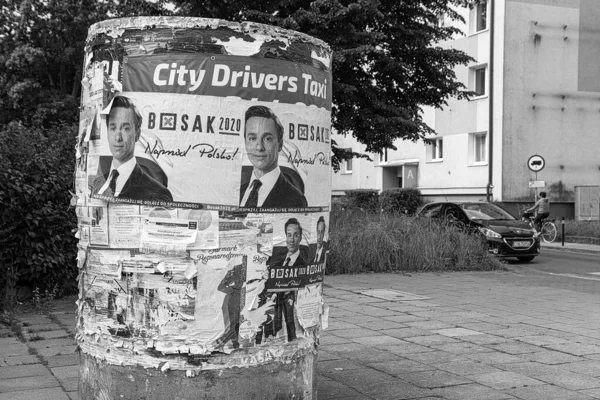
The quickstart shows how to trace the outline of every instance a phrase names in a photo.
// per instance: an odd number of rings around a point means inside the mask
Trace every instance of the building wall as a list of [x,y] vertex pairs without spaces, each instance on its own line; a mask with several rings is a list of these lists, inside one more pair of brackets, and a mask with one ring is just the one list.
[[[574,202],[574,187],[579,185],[600,184],[600,159],[597,152],[600,147],[600,65],[600,0],[507,0],[506,5],[504,63],[504,110],[502,144],[504,149],[502,157],[503,171],[502,189],[504,201],[532,201],[536,191],[528,186],[529,180],[544,180],[551,202]],[[540,154],[545,160],[545,168],[536,174],[528,169],[527,160],[533,154]]]
[[[532,203],[536,189],[529,189],[529,181],[542,180],[546,182],[546,190],[560,215],[573,216],[574,187],[584,185],[600,185],[600,0],[495,0],[494,51],[493,141],[492,160],[476,165],[472,162],[472,134],[478,132],[489,132],[489,118],[490,98],[486,95],[466,101],[450,99],[443,110],[424,108],[423,119],[444,141],[444,160],[433,162],[428,159],[426,143],[395,141],[397,150],[388,150],[388,161],[380,164],[378,155],[373,156],[374,161],[355,160],[357,166],[350,177],[334,181],[334,187],[382,189],[394,184],[398,169],[404,164],[418,164],[418,187],[427,199],[472,200],[485,199],[491,170],[493,200],[506,203],[510,208]],[[473,68],[488,66],[486,87],[489,94],[490,32],[490,10],[488,6],[488,29],[473,33],[473,11],[467,8],[460,10],[467,22],[461,26],[465,34],[439,46],[464,50],[476,60],[471,65],[456,68],[456,77],[471,90],[475,87]],[[546,167],[536,174],[528,169],[527,161],[534,153],[544,156]]]
[[[340,170],[332,175],[332,196],[339,196],[344,195],[344,190],[359,189],[374,189],[381,190],[381,171],[375,168],[375,164],[371,161],[364,159],[358,159],[356,158],[352,160],[352,172],[346,171],[346,164],[342,163]],[[365,153],[366,146],[359,144],[352,136],[345,137],[339,134],[333,133],[331,138],[336,141],[338,147],[350,149],[356,152]]]

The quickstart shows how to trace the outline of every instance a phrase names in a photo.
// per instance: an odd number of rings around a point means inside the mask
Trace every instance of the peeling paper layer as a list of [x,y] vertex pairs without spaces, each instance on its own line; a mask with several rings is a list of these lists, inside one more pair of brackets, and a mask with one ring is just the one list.
[[[89,27],[86,49],[76,159],[75,205],[78,222],[79,299],[76,339],[82,351],[111,364],[184,371],[191,377],[201,371],[253,366],[273,362],[290,363],[317,350],[320,330],[327,325],[327,310],[323,308],[322,285],[326,266],[330,201],[331,113],[331,50],[326,43],[301,33],[249,22],[242,24],[212,19],[171,17],[133,17],[100,22]],[[263,154],[255,154],[253,134],[268,143],[278,143]],[[262,185],[253,196],[253,180],[260,178]],[[245,117],[258,108],[262,114]],[[250,122],[260,119],[259,129]]]

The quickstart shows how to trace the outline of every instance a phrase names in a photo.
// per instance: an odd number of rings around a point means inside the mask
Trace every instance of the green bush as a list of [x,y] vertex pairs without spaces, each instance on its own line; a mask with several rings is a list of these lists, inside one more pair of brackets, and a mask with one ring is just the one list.
[[503,268],[498,259],[488,253],[486,242],[478,236],[468,235],[457,228],[430,219],[409,217],[402,214],[387,214],[354,210],[338,211],[333,210],[330,219],[330,250],[327,268],[327,274],[378,272],[415,272],[471,270],[494,270]]
[[394,188],[383,190],[380,196],[380,206],[383,213],[401,213],[411,215],[415,214],[419,207],[423,204],[422,200],[421,193],[418,189],[410,188]]
[[378,211],[379,203],[379,197],[378,190],[372,189],[356,189],[354,190],[349,190],[345,191],[346,196],[344,199],[344,204],[346,208],[353,209],[359,209],[365,211]]
[[2,206],[0,213],[0,240],[0,288],[7,288],[7,276],[28,282],[42,290],[55,290],[58,295],[69,293],[76,289],[76,242],[72,230],[76,228],[76,219],[74,211],[70,206],[74,167],[74,148],[77,132],[76,125],[57,126],[47,129],[28,127],[13,122],[0,131],[0,158],[2,165],[0,172],[0,202]]

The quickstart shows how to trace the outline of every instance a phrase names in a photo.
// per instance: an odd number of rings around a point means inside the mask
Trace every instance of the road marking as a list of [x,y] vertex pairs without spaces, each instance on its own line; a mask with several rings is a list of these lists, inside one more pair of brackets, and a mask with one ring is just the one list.
[[404,292],[388,289],[371,289],[369,290],[361,290],[357,291],[358,293],[369,296],[379,298],[386,300],[397,301],[424,300],[429,299],[429,297],[422,296],[406,292]]
[[[600,278],[592,277],[587,277],[573,274],[569,274],[555,273],[548,272],[548,274],[557,276],[561,276],[579,279],[587,280],[600,281]],[[593,273],[596,274],[600,274],[600,273]]]

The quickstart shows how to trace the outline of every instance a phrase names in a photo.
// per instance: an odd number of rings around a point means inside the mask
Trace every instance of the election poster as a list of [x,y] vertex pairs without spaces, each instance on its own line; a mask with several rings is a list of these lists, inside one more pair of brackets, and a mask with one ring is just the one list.
[[[314,67],[273,60],[254,60],[238,56],[178,55],[131,56],[123,66],[123,92],[116,94],[100,114],[99,132],[90,143],[88,159],[88,183],[91,197],[113,202],[178,207],[215,209],[226,205],[227,209],[304,210],[328,207],[330,194],[322,189],[322,183],[329,180],[330,150],[331,80],[326,73]],[[256,199],[253,194],[254,180],[261,180]]]

